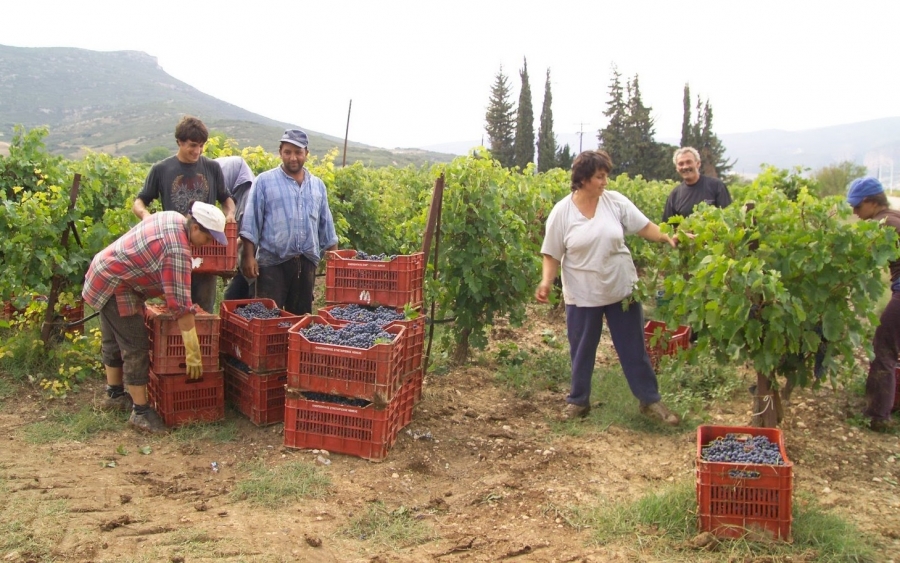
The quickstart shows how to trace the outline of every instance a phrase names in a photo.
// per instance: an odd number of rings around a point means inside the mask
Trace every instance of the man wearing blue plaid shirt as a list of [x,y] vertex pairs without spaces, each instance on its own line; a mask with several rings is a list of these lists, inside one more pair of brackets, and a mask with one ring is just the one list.
[[337,249],[338,240],[324,182],[304,168],[308,155],[308,135],[301,130],[291,129],[284,132],[279,149],[282,165],[258,175],[247,197],[240,233],[243,244],[242,271],[247,280],[256,279],[257,297],[273,299],[279,307],[293,314],[311,313],[316,269],[324,251]]

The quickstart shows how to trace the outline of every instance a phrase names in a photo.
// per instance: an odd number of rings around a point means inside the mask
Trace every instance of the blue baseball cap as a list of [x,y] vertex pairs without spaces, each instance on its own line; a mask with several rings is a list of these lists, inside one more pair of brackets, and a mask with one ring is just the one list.
[[292,144],[301,148],[308,148],[308,136],[304,131],[297,129],[289,129],[284,132],[280,142],[287,142]]
[[855,180],[851,183],[848,189],[846,202],[851,206],[856,208],[866,197],[876,195],[884,192],[884,189],[879,180],[873,177],[863,177]]

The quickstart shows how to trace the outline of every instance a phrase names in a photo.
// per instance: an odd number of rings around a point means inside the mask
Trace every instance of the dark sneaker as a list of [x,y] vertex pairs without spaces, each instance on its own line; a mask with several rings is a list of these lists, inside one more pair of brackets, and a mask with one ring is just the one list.
[[668,409],[661,401],[649,404],[640,402],[640,412],[644,415],[657,420],[671,426],[677,426],[681,421],[679,416]]
[[152,408],[147,410],[144,414],[138,414],[133,411],[129,419],[128,424],[134,428],[140,431],[152,433],[167,433],[169,430],[159,415]]
[[563,420],[573,420],[586,418],[590,411],[590,406],[582,406],[569,403],[565,408],[562,416]]
[[894,428],[894,424],[892,420],[888,419],[881,419],[871,418],[869,426],[870,430],[877,432],[884,433],[891,432]]
[[106,411],[113,411],[128,412],[132,410],[133,404],[132,397],[127,392],[117,397],[106,397],[99,406],[100,409]]

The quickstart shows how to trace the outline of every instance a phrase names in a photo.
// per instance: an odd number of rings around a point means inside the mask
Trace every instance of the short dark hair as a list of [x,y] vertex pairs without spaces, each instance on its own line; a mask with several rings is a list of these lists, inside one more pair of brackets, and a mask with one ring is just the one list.
[[581,188],[583,182],[594,176],[598,170],[602,170],[609,174],[613,168],[613,162],[610,156],[605,150],[599,149],[581,152],[575,159],[572,166],[571,179],[571,190],[575,191]]
[[181,142],[192,141],[198,143],[205,143],[208,139],[209,135],[208,130],[204,123],[199,119],[195,117],[186,115],[180,120],[175,129],[175,136],[176,140]]
[[866,196],[863,200],[863,202],[867,201],[871,202],[880,207],[885,207],[890,208],[890,203],[887,197],[886,193],[882,192],[877,194]]

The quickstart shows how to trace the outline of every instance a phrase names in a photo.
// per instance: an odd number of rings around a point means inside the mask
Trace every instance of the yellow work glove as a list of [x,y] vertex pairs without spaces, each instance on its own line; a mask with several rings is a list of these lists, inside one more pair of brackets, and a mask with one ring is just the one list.
[[200,346],[196,328],[191,328],[189,331],[182,331],[183,342],[185,346],[186,366],[186,373],[190,379],[199,379],[203,373],[203,367]]

